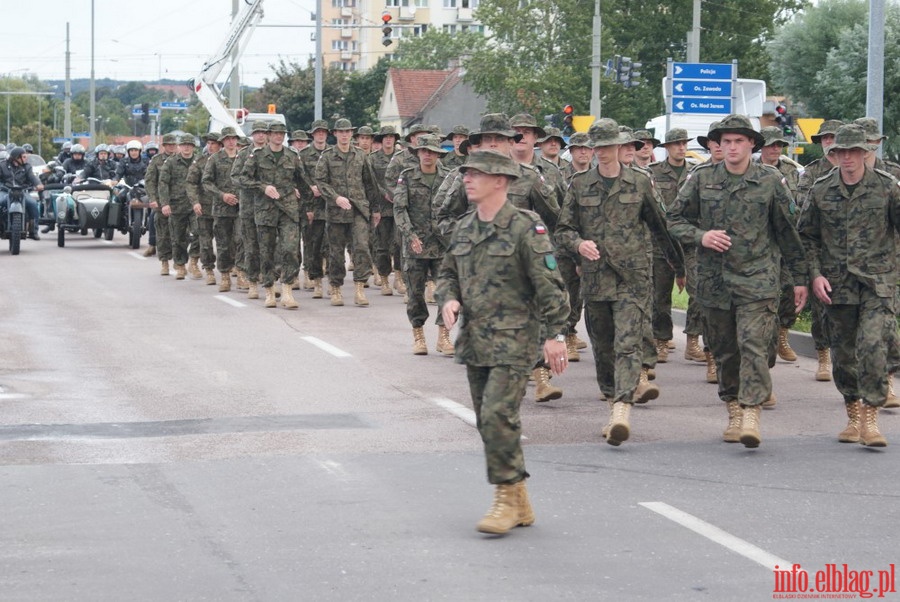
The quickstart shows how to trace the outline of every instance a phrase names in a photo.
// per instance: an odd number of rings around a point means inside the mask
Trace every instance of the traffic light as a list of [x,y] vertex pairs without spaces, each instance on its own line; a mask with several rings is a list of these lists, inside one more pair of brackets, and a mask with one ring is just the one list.
[[382,14],[383,27],[382,28],[383,35],[382,42],[383,46],[390,46],[393,42],[391,38],[392,29],[391,25],[392,17],[391,13],[385,9]]
[[562,131],[563,135],[568,136],[574,133],[573,119],[574,109],[572,105],[568,104],[564,106],[562,113],[563,113],[563,124]]
[[642,63],[640,62],[632,62],[630,67],[629,76],[629,80],[626,84],[626,87],[635,87],[641,85],[641,80],[640,82]]
[[785,104],[778,104],[775,110],[776,113],[775,118],[776,123],[782,128],[783,134],[787,137],[794,137],[795,135],[793,116],[788,113]]
[[141,116],[141,120],[144,124],[148,124],[150,120],[149,117],[149,103],[143,103],[141,106],[142,115]]
[[622,83],[625,88],[630,87],[630,82],[632,67],[632,62],[630,57],[621,56],[618,64],[617,75],[617,82]]

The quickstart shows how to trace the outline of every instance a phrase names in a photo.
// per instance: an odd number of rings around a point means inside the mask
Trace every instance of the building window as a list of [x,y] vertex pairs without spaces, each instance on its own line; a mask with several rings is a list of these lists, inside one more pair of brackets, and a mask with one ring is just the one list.
[[416,8],[428,8],[428,0],[415,0],[415,4],[414,4]]
[[413,30],[413,36],[420,36],[427,32],[428,28],[428,24],[420,24],[418,25],[414,25]]
[[457,0],[443,0],[443,4],[444,8],[456,8],[457,6]]
[[453,35],[456,34],[457,30],[457,26],[454,24],[449,25],[445,24],[444,26],[443,24],[443,32],[446,33]]
[[468,8],[473,9],[477,8],[479,4],[479,0],[458,0],[460,3],[460,8]]

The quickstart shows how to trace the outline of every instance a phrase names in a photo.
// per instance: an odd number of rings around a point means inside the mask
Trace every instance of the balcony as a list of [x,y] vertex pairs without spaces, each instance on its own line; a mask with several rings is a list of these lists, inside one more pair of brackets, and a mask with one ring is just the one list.
[[457,17],[457,22],[469,22],[473,20],[473,9],[469,8],[458,8]]
[[401,6],[399,12],[399,20],[406,21],[414,20],[416,13],[416,6]]
[[352,60],[354,54],[350,51],[345,50],[340,53],[340,57],[342,61],[345,61]]
[[341,9],[341,17],[345,17],[345,18],[353,16],[353,12],[352,8],[348,7],[344,7],[342,8]]
[[343,28],[340,30],[340,34],[341,38],[348,39],[353,37],[353,29],[351,28]]

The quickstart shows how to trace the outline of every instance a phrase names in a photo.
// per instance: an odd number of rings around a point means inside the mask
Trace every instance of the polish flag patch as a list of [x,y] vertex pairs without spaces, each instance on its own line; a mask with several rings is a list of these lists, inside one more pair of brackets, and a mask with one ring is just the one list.
[[537,234],[546,234],[547,232],[546,227],[542,224],[536,224],[534,229]]

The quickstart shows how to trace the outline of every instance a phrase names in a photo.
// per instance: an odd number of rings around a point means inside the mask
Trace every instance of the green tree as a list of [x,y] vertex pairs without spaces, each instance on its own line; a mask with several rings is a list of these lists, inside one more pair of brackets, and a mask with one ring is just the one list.
[[355,72],[350,74],[345,83],[343,110],[342,116],[348,118],[356,126],[367,125],[376,126],[378,122],[378,113],[387,75],[387,71],[391,64],[386,58],[382,57],[374,67],[363,73]]
[[468,31],[455,34],[446,33],[434,29],[430,29],[420,36],[402,37],[393,58],[391,66],[402,69],[417,69],[440,70],[447,69],[450,62],[460,57],[469,55],[485,47],[487,42],[485,37],[482,33]]
[[[245,105],[252,112],[265,112],[268,104],[272,103],[276,104],[278,112],[284,114],[290,129],[308,128],[314,119],[314,94],[315,72],[311,64],[304,67],[296,63],[286,62],[282,59],[275,69],[274,80],[267,79],[261,88],[255,92],[247,95]],[[344,86],[349,74],[335,68],[330,68],[323,71],[323,115],[328,118],[337,113],[343,115]]]

